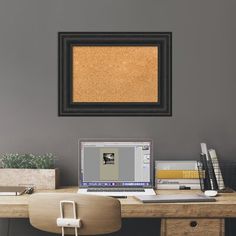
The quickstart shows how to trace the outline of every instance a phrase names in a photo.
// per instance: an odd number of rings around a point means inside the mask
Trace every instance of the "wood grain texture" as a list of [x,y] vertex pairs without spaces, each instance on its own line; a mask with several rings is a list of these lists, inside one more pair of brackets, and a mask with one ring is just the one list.
[[[144,204],[132,197],[128,197],[127,199],[120,199],[121,205],[121,212],[123,218],[137,217],[148,217],[171,218],[215,218],[225,218],[236,217],[236,193],[225,193],[219,195],[216,202],[212,202],[204,203],[200,202],[198,203],[176,203],[148,204]],[[7,218],[5,217],[14,218],[28,218],[28,207],[29,195],[23,195],[21,196],[0,196],[0,217]],[[68,187],[54,190],[41,190],[37,192],[54,192],[58,193],[63,192],[72,193],[76,193],[79,187]],[[181,194],[185,193],[187,194],[196,193],[200,191],[189,190],[185,191],[171,190],[159,190],[157,194]]]
[[73,102],[158,102],[158,46],[73,46]]
[[[81,220],[81,228],[78,229],[78,235],[98,235],[110,233],[117,231],[121,228],[121,211],[120,202],[116,199],[110,197],[98,196],[87,195],[72,193],[38,193],[31,196],[29,200],[29,217],[31,225],[39,229],[47,232],[56,233],[61,233],[61,227],[58,227],[56,223],[57,218],[60,217],[60,201],[65,200],[74,201],[76,205],[77,218]],[[73,218],[73,213],[71,205],[64,204],[64,216],[67,218]],[[65,233],[74,235],[74,228],[65,228]]]
[[211,219],[207,218],[203,219],[198,219],[191,218],[193,219],[163,219],[161,223],[161,236],[184,236],[182,235],[189,236],[223,236],[224,234],[224,219]]

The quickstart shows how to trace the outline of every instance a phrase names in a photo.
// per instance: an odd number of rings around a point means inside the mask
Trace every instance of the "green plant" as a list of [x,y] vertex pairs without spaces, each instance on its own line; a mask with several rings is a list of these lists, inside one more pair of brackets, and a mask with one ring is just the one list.
[[53,169],[54,167],[54,165],[55,155],[51,154],[52,153],[41,155],[27,154],[9,153],[11,154],[5,154],[1,155],[0,159],[2,168],[15,168],[34,169]]

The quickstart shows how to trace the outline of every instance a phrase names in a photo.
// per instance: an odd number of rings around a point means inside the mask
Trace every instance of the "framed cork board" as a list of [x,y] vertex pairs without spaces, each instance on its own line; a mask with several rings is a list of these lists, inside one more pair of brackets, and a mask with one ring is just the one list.
[[101,33],[95,32],[91,33],[71,32],[60,32],[58,36],[59,44],[59,116],[170,116],[172,110],[171,105],[171,36],[171,32],[133,33]]

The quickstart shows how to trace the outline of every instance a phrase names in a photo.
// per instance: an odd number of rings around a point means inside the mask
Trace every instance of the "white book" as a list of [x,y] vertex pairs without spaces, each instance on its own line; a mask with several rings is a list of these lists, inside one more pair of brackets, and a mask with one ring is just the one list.
[[170,160],[166,161],[155,161],[155,169],[158,170],[198,170],[197,161],[189,161],[179,160],[181,161],[173,160]]
[[219,164],[216,152],[214,149],[209,149],[209,153],[212,163],[214,170],[218,185],[218,188],[221,190],[225,188],[224,182],[221,170]]
[[200,180],[198,179],[157,179],[156,182],[156,184],[200,184]]
[[208,162],[209,160],[209,156],[207,147],[206,143],[202,143],[200,144],[201,146],[201,152],[206,155],[206,158]]
[[160,190],[162,189],[162,190],[166,189],[167,190],[175,190],[180,189],[181,186],[187,187],[191,187],[189,188],[195,190],[199,190],[201,189],[200,184],[157,184],[156,188]]

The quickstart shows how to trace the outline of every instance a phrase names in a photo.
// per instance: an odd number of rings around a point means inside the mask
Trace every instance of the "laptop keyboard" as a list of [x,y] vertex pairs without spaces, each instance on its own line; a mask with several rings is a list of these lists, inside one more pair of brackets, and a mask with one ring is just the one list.
[[125,188],[127,189],[123,188],[125,189],[119,188],[90,188],[86,190],[88,191],[86,192],[145,192],[145,189],[139,188],[130,188],[129,189]]

